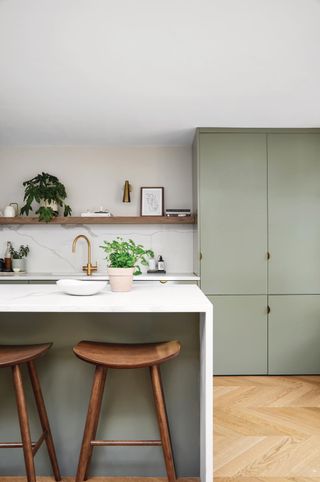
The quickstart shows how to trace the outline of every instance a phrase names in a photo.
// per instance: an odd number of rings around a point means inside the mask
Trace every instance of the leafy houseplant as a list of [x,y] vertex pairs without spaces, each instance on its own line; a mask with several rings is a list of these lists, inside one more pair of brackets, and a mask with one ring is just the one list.
[[11,245],[10,249],[10,253],[13,259],[21,259],[26,258],[30,250],[29,246],[27,246],[21,245],[18,251],[14,249],[15,248]]
[[17,272],[22,271],[22,272],[26,271],[26,257],[27,257],[30,250],[28,246],[21,245],[19,249],[20,250],[15,250],[13,246],[11,245],[10,249],[10,253],[12,257],[12,265],[13,271]]
[[141,269],[140,264],[146,266],[148,263],[146,258],[155,256],[152,250],[146,250],[141,244],[137,244],[131,239],[124,241],[122,237],[117,237],[116,239],[110,242],[105,241],[101,248],[105,251],[108,264],[108,271],[110,279],[111,289],[114,291],[127,291],[131,289],[133,273],[136,275],[141,274]]
[[32,211],[32,204],[35,200],[40,206],[35,213],[39,215],[39,221],[49,222],[58,215],[58,206],[64,207],[64,216],[71,215],[72,210],[64,201],[67,196],[65,186],[61,183],[57,177],[44,172],[27,181],[23,182],[25,189],[24,199],[25,203],[21,210],[21,215],[25,214],[28,216],[30,211]]

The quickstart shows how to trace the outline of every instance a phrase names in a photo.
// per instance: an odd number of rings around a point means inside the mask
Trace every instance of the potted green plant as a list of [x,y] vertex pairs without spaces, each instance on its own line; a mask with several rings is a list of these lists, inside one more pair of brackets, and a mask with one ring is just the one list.
[[58,216],[59,210],[59,206],[64,208],[64,216],[71,215],[72,210],[69,205],[65,204],[65,200],[67,196],[65,186],[61,183],[57,177],[44,172],[27,181],[23,182],[25,190],[24,199],[25,203],[20,212],[22,216],[24,213],[28,216],[30,211],[32,211],[32,205],[35,200],[40,206],[35,213],[39,215],[39,221],[50,222],[54,217]]
[[28,246],[21,245],[19,249],[20,250],[15,250],[13,246],[11,245],[10,249],[10,253],[12,258],[12,267],[13,271],[18,272],[25,272],[26,270],[26,259],[30,250]]
[[108,265],[108,272],[112,291],[128,291],[132,288],[133,274],[137,275],[142,273],[140,266],[140,264],[146,266],[148,263],[146,258],[155,256],[152,250],[146,250],[141,244],[137,244],[132,240],[124,241],[122,237],[117,237],[116,239],[110,242],[103,241],[104,243],[101,247],[105,252]]

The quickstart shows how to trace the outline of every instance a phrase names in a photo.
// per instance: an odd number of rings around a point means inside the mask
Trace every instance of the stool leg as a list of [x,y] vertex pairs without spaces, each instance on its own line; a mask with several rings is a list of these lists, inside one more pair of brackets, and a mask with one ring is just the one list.
[[23,448],[27,477],[28,482],[36,482],[36,477],[32,449],[32,443],[30,433],[29,422],[26,403],[24,390],[22,380],[21,371],[19,365],[12,366],[13,376],[13,380],[16,396],[17,406],[20,426]]
[[161,439],[165,462],[168,479],[169,482],[176,482],[176,475],[173,456],[169,427],[162,384],[160,370],[159,366],[150,366],[150,371],[155,403],[157,413]]
[[[92,432],[92,436],[91,440],[95,440],[96,436],[101,408],[104,390],[107,371],[107,369],[105,369],[105,373],[103,376],[102,381],[99,385],[97,405],[97,408],[95,413],[93,430]],[[94,446],[90,445],[89,454],[87,464],[87,466],[84,478],[85,482],[88,478],[89,470],[93,451],[93,447]]]
[[90,442],[95,439],[99,418],[106,376],[107,372],[107,368],[98,364],[96,367],[89,405],[80,454],[77,473],[75,482],[83,482],[86,478],[88,471],[93,449]]
[[61,481],[61,477],[56,455],[54,444],[50,427],[46,409],[38,376],[35,365],[32,361],[27,363],[33,391],[42,428],[42,429],[46,434],[45,440],[54,475],[56,481]]

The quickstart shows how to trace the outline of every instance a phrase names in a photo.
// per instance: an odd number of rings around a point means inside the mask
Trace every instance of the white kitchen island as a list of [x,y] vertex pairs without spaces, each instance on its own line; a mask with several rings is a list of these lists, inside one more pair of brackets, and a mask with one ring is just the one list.
[[[212,408],[213,404],[212,391],[212,338],[213,308],[210,302],[196,285],[144,286],[135,285],[129,293],[112,293],[108,288],[98,295],[90,297],[76,297],[63,294],[53,285],[7,285],[0,285],[0,313],[157,313],[180,313],[199,313],[200,327],[200,468],[201,482],[212,482],[213,476],[213,443]],[[43,326],[43,339],[45,339],[45,316]],[[184,330],[188,330],[187,322]],[[189,420],[185,420],[186,425]]]

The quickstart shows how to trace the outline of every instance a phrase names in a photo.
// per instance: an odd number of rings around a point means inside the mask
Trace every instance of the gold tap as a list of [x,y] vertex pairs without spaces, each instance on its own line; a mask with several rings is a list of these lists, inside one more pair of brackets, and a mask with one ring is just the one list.
[[83,235],[78,235],[73,241],[72,248],[72,252],[74,253],[76,249],[76,245],[78,240],[81,238],[85,239],[87,243],[88,247],[88,260],[87,265],[83,266],[82,270],[86,272],[88,276],[92,275],[92,271],[93,272],[97,270],[97,263],[96,265],[92,265],[91,260],[91,245],[90,241],[87,236]]

